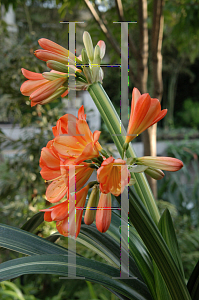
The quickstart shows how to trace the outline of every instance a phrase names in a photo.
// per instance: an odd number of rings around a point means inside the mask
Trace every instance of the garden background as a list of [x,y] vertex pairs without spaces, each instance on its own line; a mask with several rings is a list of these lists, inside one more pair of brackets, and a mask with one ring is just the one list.
[[[20,94],[20,86],[25,81],[20,68],[24,68],[36,72],[46,71],[46,65],[33,55],[38,46],[37,40],[43,37],[50,39],[68,49],[68,25],[59,21],[80,21],[85,23],[76,24],[77,56],[82,46],[82,34],[85,29],[91,34],[94,44],[101,39],[105,41],[107,48],[104,62],[108,64],[120,64],[120,58],[118,51],[120,47],[120,24],[113,24],[113,21],[137,21],[137,24],[129,24],[129,101],[134,86],[147,93],[156,98],[154,74],[154,54],[153,47],[155,5],[160,5],[162,11],[159,25],[162,26],[163,36],[162,46],[156,52],[158,58],[162,53],[162,75],[163,89],[159,86],[160,99],[162,108],[169,108],[166,117],[158,124],[157,135],[158,146],[164,145],[162,154],[178,158],[184,162],[184,168],[176,174],[166,174],[164,179],[158,182],[157,190],[152,184],[160,209],[168,207],[173,217],[187,279],[199,258],[199,166],[198,162],[199,148],[199,97],[199,5],[196,0],[155,1],[72,1],[22,1],[1,1],[0,52],[0,138],[0,209],[1,223],[21,227],[27,219],[49,204],[45,199],[45,184],[40,175],[39,161],[41,150],[52,137],[52,128],[59,117],[68,112],[75,111],[75,106],[66,99],[58,99],[52,103],[31,109],[29,99]],[[15,299],[42,299],[46,300],[75,299],[118,299],[99,285],[79,280],[59,280],[58,276],[42,275],[25,275],[10,282],[0,283],[0,294],[2,300]],[[104,67],[104,88],[120,113],[120,68]],[[102,134],[99,141],[107,151],[113,151],[110,138],[105,126],[101,120]],[[55,231],[55,224],[43,223],[34,233],[45,238]],[[0,262],[19,257],[17,253],[0,248]],[[103,261],[86,248],[77,244],[77,252],[87,257]],[[92,116],[94,109],[80,92],[78,98],[78,105],[87,101],[86,112]],[[142,140],[139,136],[134,143],[135,149],[139,149]],[[67,239],[63,237],[58,243],[67,247]],[[143,43],[143,37],[147,39],[148,49]],[[108,31],[103,32],[103,24]],[[161,33],[157,39],[161,41]],[[145,147],[145,153],[149,149]]]

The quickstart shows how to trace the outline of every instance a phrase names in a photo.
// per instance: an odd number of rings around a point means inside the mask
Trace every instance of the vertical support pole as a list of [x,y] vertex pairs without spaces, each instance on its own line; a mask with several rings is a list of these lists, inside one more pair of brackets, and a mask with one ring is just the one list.
[[[72,202],[77,201],[71,196],[74,195],[76,191],[75,170],[75,165],[68,165],[69,170],[68,184],[69,192],[68,211],[69,215],[68,220],[68,231],[73,228],[76,234],[76,203]],[[74,237],[69,237],[68,240],[68,277],[61,277],[61,279],[86,279],[83,277],[76,277],[76,241]],[[76,98],[76,79],[72,71],[69,67],[68,72],[69,76],[68,81],[69,94],[68,95],[69,100],[74,102]],[[76,32],[75,30],[76,22],[66,22],[69,23],[69,52],[76,54]],[[68,134],[65,135],[70,135],[70,128],[76,128],[76,123],[69,113],[68,118]],[[72,129],[73,136],[77,133]],[[73,107],[75,110],[75,105]]]
[[[120,105],[121,111],[121,122],[124,126],[127,131],[128,123],[128,113],[129,107],[128,92],[129,80],[128,73],[129,69],[128,44],[128,23],[135,23],[133,22],[113,22],[116,23],[121,23],[121,101]],[[129,276],[129,225],[128,221],[129,209],[129,205],[128,190],[126,186],[124,191],[121,195],[121,236],[120,245],[121,245],[120,276],[118,279],[132,279]],[[125,171],[121,169],[121,182],[127,178],[125,178],[126,174]],[[124,134],[120,130],[120,134]]]

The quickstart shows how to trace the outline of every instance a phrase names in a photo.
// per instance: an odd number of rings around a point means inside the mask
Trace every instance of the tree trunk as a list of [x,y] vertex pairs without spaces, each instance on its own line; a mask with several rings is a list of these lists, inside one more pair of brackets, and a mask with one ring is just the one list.
[[[147,1],[145,0],[141,0],[143,1],[139,1],[139,19],[140,41],[140,45],[138,61],[138,88],[142,94],[147,92],[148,70],[148,35],[147,12]],[[147,156],[156,156],[156,125],[154,125],[147,130],[143,132],[142,136],[142,140],[144,145],[144,155]],[[157,186],[156,181],[149,176],[147,176],[148,181],[153,193],[155,198],[157,198]]]
[[137,74],[138,80],[138,88],[142,94],[147,92],[148,68],[148,28],[147,19],[148,15],[147,10],[147,0],[141,0],[137,3],[139,3],[138,20],[139,31],[140,35],[139,42],[139,47],[137,64],[138,70]]
[[[163,91],[162,68],[162,54],[161,52],[162,46],[163,31],[164,19],[163,12],[164,0],[154,0],[153,5],[153,17],[152,36],[151,41],[152,63],[152,67],[153,89],[153,98],[157,98],[161,102]],[[156,156],[157,150],[156,144],[157,128],[157,123],[147,130],[148,137],[146,134],[144,138],[145,140],[145,145],[144,149],[145,149],[144,155]],[[152,189],[155,199],[157,199],[157,181],[151,178],[149,182]]]

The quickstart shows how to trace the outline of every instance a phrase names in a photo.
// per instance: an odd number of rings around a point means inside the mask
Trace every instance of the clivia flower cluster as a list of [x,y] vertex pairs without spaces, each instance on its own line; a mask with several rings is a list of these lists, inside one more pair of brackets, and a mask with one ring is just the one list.
[[[45,221],[56,221],[57,230],[64,236],[79,236],[83,213],[85,209],[84,219],[85,224],[90,225],[95,221],[97,229],[101,232],[107,231],[111,221],[111,195],[118,196],[124,191],[124,187],[136,182],[131,177],[131,173],[143,172],[158,180],[165,176],[162,170],[171,171],[176,171],[182,168],[183,164],[179,159],[164,157],[142,157],[125,159],[125,153],[130,142],[139,134],[163,118],[167,114],[167,109],[161,110],[159,99],[152,99],[148,93],[141,95],[138,89],[134,88],[132,94],[131,113],[125,142],[123,146],[123,158],[115,159],[107,154],[98,141],[100,136],[100,131],[91,132],[87,123],[83,105],[78,112],[78,118],[69,114],[62,116],[57,122],[56,126],[52,128],[54,137],[42,150],[40,159],[41,175],[49,184],[46,193],[47,200],[52,203],[59,203],[47,209],[43,209]],[[47,103],[60,96],[66,95],[70,89],[75,87],[68,87],[68,68],[74,70],[73,74],[76,78],[76,89],[87,89],[92,83],[102,81],[103,76],[100,64],[105,52],[105,45],[103,41],[99,41],[94,50],[89,33],[85,32],[83,38],[85,47],[82,51],[81,57],[77,58],[67,50],[51,41],[44,39],[39,40],[39,44],[45,50],[37,50],[35,54],[38,58],[44,60],[52,70],[41,74],[22,69],[23,74],[28,80],[21,85],[21,93],[30,97],[32,106]],[[97,171],[97,180],[93,182],[87,182],[94,171]],[[85,207],[86,200],[90,187],[92,190],[86,208]],[[69,203],[72,207],[73,214],[69,214]],[[75,222],[75,227],[69,226],[69,222]],[[71,175],[71,167],[74,171]],[[75,191],[71,195],[71,190]]]
[[[45,213],[44,218],[47,221],[57,221],[57,228],[60,233],[66,236],[70,235],[74,235],[74,232],[68,231],[68,202],[70,190],[70,185],[75,182],[75,188],[74,203],[77,209],[76,214],[76,237],[80,230],[82,216],[89,188],[94,185],[85,214],[84,220],[86,224],[90,224],[94,221],[96,213],[96,225],[99,231],[104,232],[108,229],[111,221],[111,194],[118,196],[123,192],[124,188],[130,182],[130,173],[126,165],[126,161],[119,159],[115,159],[112,157],[106,158],[99,153],[104,151],[98,141],[100,135],[100,131],[91,132],[86,121],[86,116],[84,113],[84,106],[79,109],[77,118],[72,115],[67,114],[60,118],[53,129],[54,139],[48,142],[47,146],[42,149],[40,161],[41,173],[42,177],[47,181],[51,182],[46,191],[46,197],[49,202],[54,203],[58,202],[66,197],[66,200],[48,209],[44,209]],[[97,182],[92,182],[83,187],[87,182],[94,170],[97,170]],[[75,167],[75,180],[69,176],[71,166]],[[121,181],[121,173],[125,175],[123,181],[123,177]],[[70,117],[70,127],[68,121]],[[99,199],[99,189],[101,194]],[[91,209],[93,207],[98,209]]]
[[[49,72],[45,72],[41,74],[29,71],[23,68],[22,73],[28,80],[23,83],[20,90],[23,95],[30,97],[31,102],[31,106],[35,106],[37,104],[45,104],[51,102],[59,97],[63,97],[67,95],[70,89],[82,90],[86,90],[91,83],[99,81],[102,82],[103,76],[103,72],[100,66],[101,61],[105,54],[105,44],[102,40],[98,42],[94,50],[91,38],[88,32],[84,32],[83,39],[86,50],[84,48],[79,58],[61,46],[47,39],[42,38],[38,41],[40,46],[44,49],[35,50],[35,56],[41,60],[46,62],[47,66],[52,70]],[[75,86],[68,86],[68,80],[69,74],[76,77]]]
[[[56,203],[62,200],[62,202],[50,208],[41,210],[45,212],[44,219],[49,222],[56,221],[57,230],[64,236],[72,235],[77,237],[80,231],[82,217],[89,188],[93,188],[85,211],[84,220],[85,224],[89,225],[96,221],[96,227],[101,232],[105,232],[109,228],[111,220],[111,195],[118,196],[123,192],[125,187],[133,183],[131,176],[131,172],[144,172],[156,179],[161,179],[165,175],[161,170],[175,171],[179,170],[183,165],[181,161],[175,158],[159,157],[148,157],[132,158],[125,160],[119,158],[115,160],[112,156],[108,157],[98,141],[100,135],[100,131],[91,132],[86,121],[86,116],[84,113],[84,107],[79,108],[78,119],[72,115],[66,114],[58,120],[56,125],[53,129],[54,139],[48,142],[47,146],[42,149],[40,163],[42,177],[47,181],[51,182],[46,191],[46,197],[49,202]],[[70,230],[68,221],[69,215],[68,207],[69,201],[70,185],[75,183],[75,194],[73,195],[74,211],[76,208],[76,233],[72,227]],[[97,172],[97,181],[86,184],[95,169]],[[69,174],[71,165],[75,168],[75,178],[69,178]],[[70,127],[68,121],[70,117],[70,121]]]

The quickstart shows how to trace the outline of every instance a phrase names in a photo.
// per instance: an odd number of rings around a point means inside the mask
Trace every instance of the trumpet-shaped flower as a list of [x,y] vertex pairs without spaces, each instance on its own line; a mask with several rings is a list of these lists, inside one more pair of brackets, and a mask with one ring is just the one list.
[[59,154],[59,156],[65,159],[75,158],[74,164],[78,164],[85,160],[91,159],[95,157],[99,156],[99,152],[102,148],[98,141],[100,135],[100,131],[96,131],[92,134],[86,121],[86,114],[84,114],[84,107],[82,106],[78,112],[78,118],[68,114],[65,115],[58,120],[57,125],[53,128],[53,132],[55,136],[54,143],[53,145],[55,149]]
[[125,161],[121,159],[115,159],[112,157],[108,157],[110,158],[105,159],[101,165],[101,166],[97,171],[97,180],[99,181],[100,185],[100,189],[102,193],[106,194],[111,193],[116,196],[119,196],[124,190],[125,186],[129,184],[130,178],[131,177],[130,172],[129,172]]
[[141,94],[137,88],[134,88],[132,94],[131,111],[129,123],[125,143],[127,144],[132,141],[135,137],[141,133],[149,127],[161,120],[166,114],[167,113],[167,109],[161,110],[161,106],[159,100],[154,98],[155,99],[151,98],[149,94]]
[[[89,167],[90,164],[83,162],[79,165],[73,165],[74,160],[64,160],[61,158],[53,147],[53,141],[50,141],[47,146],[42,149],[40,161],[41,172],[40,172],[43,178],[44,179],[51,182],[46,191],[46,197],[49,202],[54,203],[60,201],[68,192],[69,194],[70,189],[77,191],[81,189],[91,176],[93,169]],[[70,168],[75,168],[75,170],[70,173]],[[70,175],[72,172],[72,176]]]
[[[66,94],[65,92],[67,91],[67,86],[64,86],[68,79],[67,76],[63,75],[63,73],[59,73],[55,71],[54,72],[50,72],[49,75],[43,75],[39,73],[32,72],[22,68],[22,72],[23,74],[28,80],[23,83],[20,89],[21,93],[26,96],[30,96],[31,104],[31,106],[35,106],[37,104],[44,104],[50,102],[55,99]],[[52,79],[47,79],[47,77]]]
[[86,198],[89,188],[88,184],[87,186],[82,189],[74,194],[71,198],[63,202],[48,209],[46,209],[40,210],[45,212],[44,216],[44,220],[48,222],[55,221],[56,221],[56,225],[57,229],[60,233],[61,234],[67,237],[68,236],[72,236],[77,237],[80,231],[83,212],[84,206],[85,206]]
[[110,225],[111,221],[111,193],[106,194],[102,193],[101,193],[97,209],[96,216],[96,226],[99,231],[103,233],[107,231]]

